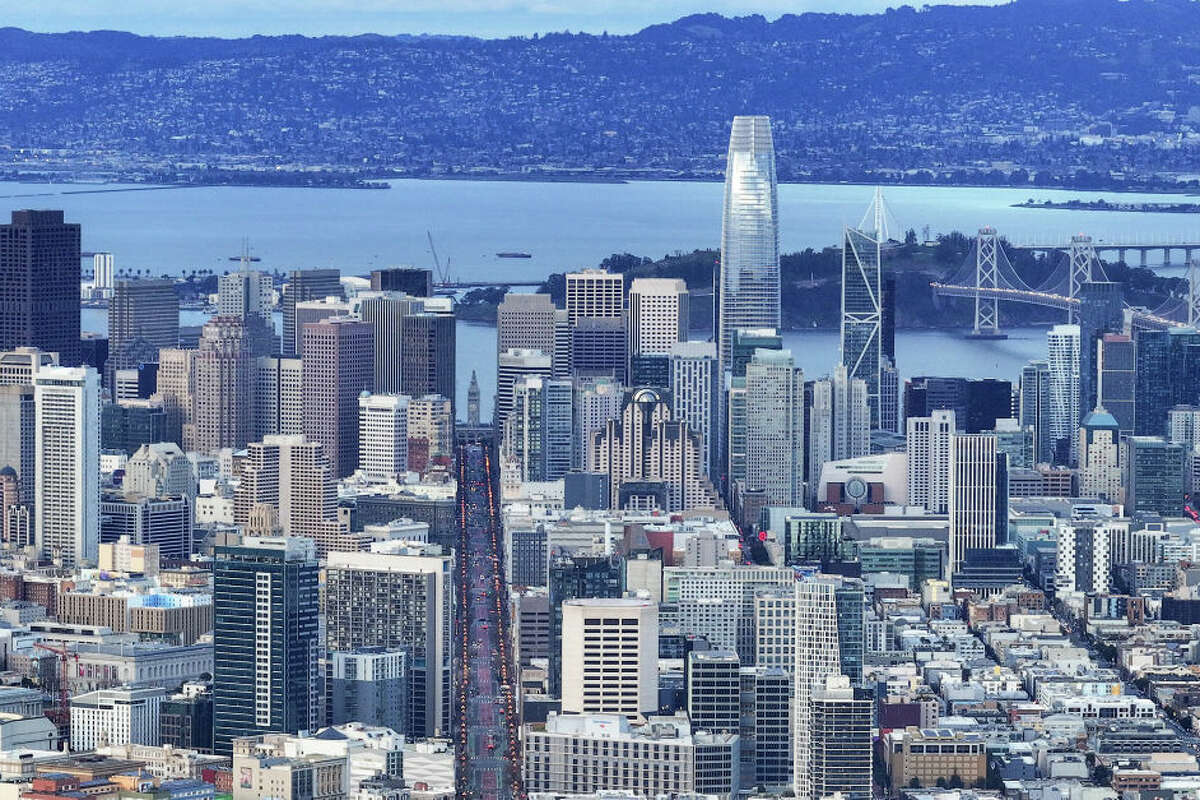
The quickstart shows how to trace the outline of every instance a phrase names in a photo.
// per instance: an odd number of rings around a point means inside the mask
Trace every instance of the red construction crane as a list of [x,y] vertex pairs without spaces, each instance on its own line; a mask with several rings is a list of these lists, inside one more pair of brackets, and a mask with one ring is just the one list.
[[63,737],[69,734],[70,711],[69,706],[69,665],[72,658],[78,663],[78,655],[64,649],[39,642],[34,644],[35,648],[56,654],[59,661],[59,682],[58,690],[59,698],[57,706],[45,715],[54,721]]

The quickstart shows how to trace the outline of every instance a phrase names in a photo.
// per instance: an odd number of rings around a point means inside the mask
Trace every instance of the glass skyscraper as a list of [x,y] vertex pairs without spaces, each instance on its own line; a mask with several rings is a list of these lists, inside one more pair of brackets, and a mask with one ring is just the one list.
[[715,329],[718,333],[718,357],[723,371],[731,358],[734,332],[739,329],[781,327],[777,183],[775,157],[769,117],[763,116],[736,116],[733,121],[727,160],[720,265],[714,287]]
[[881,272],[881,250],[879,240],[859,229],[844,228],[841,315],[841,363],[847,368],[850,378],[859,378],[866,382],[872,429],[881,426],[880,384],[880,371],[885,358],[884,349]]

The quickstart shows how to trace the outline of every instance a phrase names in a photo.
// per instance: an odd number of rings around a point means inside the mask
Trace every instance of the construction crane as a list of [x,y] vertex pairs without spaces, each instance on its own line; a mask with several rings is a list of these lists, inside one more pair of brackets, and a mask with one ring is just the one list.
[[444,269],[438,256],[434,243],[431,232],[427,230],[427,238],[434,262],[436,273],[437,284],[448,284],[452,282],[450,276],[450,260],[448,258]]
[[58,655],[59,668],[58,705],[45,715],[54,721],[62,736],[69,735],[70,712],[69,707],[69,680],[70,674],[69,665],[72,658],[78,663],[78,655],[65,649],[38,642],[33,647]]

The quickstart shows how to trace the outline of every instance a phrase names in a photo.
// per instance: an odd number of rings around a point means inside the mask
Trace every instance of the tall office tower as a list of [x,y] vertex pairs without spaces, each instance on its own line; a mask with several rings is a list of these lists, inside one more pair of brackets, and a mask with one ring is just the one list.
[[740,481],[744,484],[746,477],[746,438],[747,434],[746,403],[746,378],[742,377],[732,377],[725,393],[723,442],[725,474],[724,489],[728,497],[733,487]]
[[854,688],[845,676],[830,675],[812,689],[810,704],[810,745],[812,749],[810,772],[811,798],[823,798],[837,796],[852,800],[869,800],[873,795],[872,779],[873,757],[872,717],[873,697],[869,691]]
[[790,350],[760,350],[755,353],[746,369],[746,484],[748,489],[765,491],[768,505],[801,505],[804,501],[804,379],[802,370],[796,367]]
[[969,379],[957,377],[921,376],[913,378],[906,383],[904,403],[906,417],[926,417],[934,410],[942,409],[953,410],[960,430],[967,433],[979,433],[989,431],[995,427],[996,420],[1010,417],[1012,412],[1012,387],[1009,381],[994,379]]
[[174,282],[166,279],[136,280],[117,280],[108,310],[109,356],[106,366],[105,384],[115,396],[114,371],[158,361],[159,349],[179,347],[179,301],[174,288]]
[[422,547],[401,553],[331,553],[326,570],[326,644],[328,651],[350,651],[361,647],[407,648],[411,656],[409,711],[409,733],[415,738],[448,736],[452,727],[451,680],[454,646],[453,635],[454,557],[428,554]]
[[1160,437],[1133,436],[1125,438],[1123,445],[1125,500],[1126,513],[1131,516],[1140,511],[1167,516],[1178,516],[1183,502],[1186,470],[1186,451],[1183,445],[1171,443]]
[[402,367],[404,360],[402,356],[402,320],[406,315],[424,310],[422,301],[405,295],[389,292],[361,298],[358,316],[373,327],[373,384],[376,392],[391,394],[401,393],[403,384]]
[[39,370],[34,379],[35,405],[35,495],[34,508],[35,540],[42,557],[71,568],[96,560],[98,554],[99,460],[100,421],[99,375],[92,368],[47,367]]
[[254,373],[255,377],[253,397],[254,440],[260,440],[269,435],[303,435],[303,363],[301,358],[286,358],[279,356],[261,356],[255,359]]
[[779,667],[748,667],[742,669],[742,723],[740,738],[742,763],[741,774],[743,786],[761,786],[767,792],[782,793],[792,781],[792,743],[790,685],[790,664],[787,670]]
[[883,274],[881,313],[881,349],[882,355],[893,367],[896,363],[895,334],[896,277],[891,271]]
[[741,711],[741,664],[737,653],[729,650],[691,651],[687,657],[687,709],[689,718],[695,730],[703,730],[712,733],[735,733],[739,731]]
[[806,469],[810,497],[814,498],[823,465],[828,462],[870,455],[870,417],[866,383],[861,378],[850,379],[845,365],[835,366],[833,376],[813,383],[811,405],[808,415],[808,461]]
[[246,537],[237,545],[216,547],[213,584],[214,642],[213,707],[213,752],[230,755],[234,738],[270,732],[294,733],[315,730],[323,721],[319,668],[319,568],[313,543],[304,537]]
[[572,377],[571,355],[572,351],[573,326],[570,324],[568,312],[564,309],[554,309],[554,341],[552,358],[553,362],[553,378]]
[[620,318],[602,318],[580,317],[572,330],[571,369],[573,376],[609,376],[622,383],[626,383],[626,371],[628,360],[626,352],[626,339],[624,323]]
[[551,696],[562,698],[563,650],[564,637],[563,607],[568,600],[584,598],[621,598],[625,588],[624,559],[620,556],[592,555],[557,555],[551,557],[548,570],[549,624],[549,667],[547,675]]
[[570,470],[573,452],[573,413],[574,387],[570,380],[528,376],[519,379],[513,387],[513,407],[505,422],[503,434],[503,449],[506,460],[516,464],[522,481],[557,481]]
[[549,378],[552,374],[552,355],[539,350],[517,349],[510,349],[500,353],[498,361],[497,386],[494,408],[494,424],[497,430],[503,430],[503,424],[512,406],[513,398],[512,391],[514,385],[519,378],[527,376],[540,376]]
[[572,327],[576,326],[581,318],[599,318],[622,319],[624,311],[624,277],[619,273],[612,273],[602,269],[585,269],[579,272],[566,273],[566,294],[565,303],[568,321]]
[[564,713],[586,714],[593,713],[620,714],[635,720],[658,709],[657,672],[658,646],[658,605],[650,600],[626,598],[567,600],[562,606],[562,709]]
[[1120,427],[1115,417],[1102,408],[1097,408],[1084,417],[1079,433],[1079,492],[1082,497],[1097,498],[1110,503],[1121,502],[1122,467],[1120,461]]
[[16,548],[21,548],[33,544],[32,533],[29,517],[32,504],[21,502],[18,473],[10,465],[2,465],[0,469],[0,539],[5,545]]
[[795,796],[803,800],[820,800],[821,796],[814,793],[813,768],[813,726],[811,698],[814,688],[828,677],[840,674],[840,665],[836,598],[837,580],[824,576],[816,576],[797,581],[794,587],[795,611],[795,641],[793,675],[794,730],[793,777]]
[[721,257],[714,286],[714,318],[720,371],[724,372],[731,361],[735,331],[743,329],[781,328],[777,176],[773,141],[769,118],[764,116],[736,116],[733,121],[728,149],[722,225]]
[[297,321],[296,310],[297,303],[312,300],[320,300],[331,296],[341,298],[345,297],[340,280],[340,272],[336,269],[313,269],[311,270],[294,270],[289,273],[288,281],[283,287],[281,304],[282,308],[282,333],[281,352],[284,357],[293,357],[299,355],[303,350],[302,327]]
[[934,514],[946,514],[949,507],[949,481],[952,438],[957,430],[954,411],[934,411],[930,417],[916,417],[907,419],[907,434],[908,504],[922,507]]
[[968,550],[993,548],[1006,541],[1007,521],[1007,463],[1005,457],[997,451],[997,440],[992,434],[955,434],[950,442],[949,483],[949,573],[959,571]]
[[718,502],[711,485],[701,474],[701,445],[699,437],[690,431],[686,422],[672,419],[669,399],[652,389],[639,389],[626,392],[620,419],[609,421],[603,431],[594,435],[594,459],[588,471],[607,473],[610,479],[610,496],[613,509],[660,509],[666,511],[713,508]]
[[1032,361],[1022,369],[1020,381],[1019,410],[1019,422],[1021,426],[1032,428],[1034,437],[1034,455],[1035,463],[1054,463],[1054,443],[1050,429],[1050,372],[1048,363],[1044,361]]
[[190,461],[177,444],[161,442],[141,446],[127,461],[123,487],[127,492],[147,497],[194,497],[196,493],[195,481]]
[[[1181,445],[1186,449],[1186,459],[1190,481],[1187,488],[1194,493],[1200,490],[1200,407],[1190,405],[1173,407],[1168,414],[1168,442]],[[0,389],[0,404],[3,403],[2,389]],[[0,466],[3,466],[3,456],[0,456]],[[0,420],[2,420],[4,411],[0,410]],[[3,445],[0,445],[0,452],[3,452]]]
[[901,409],[900,392],[901,380],[900,375],[893,362],[885,356],[881,363],[880,372],[880,422],[879,429],[888,432],[897,433],[901,431]]
[[1009,469],[1017,469],[1030,470],[1034,469],[1037,463],[1034,458],[1034,433],[1032,428],[1020,425],[1019,421],[1014,418],[997,420],[995,429],[989,432],[996,436],[998,452],[1005,454],[1008,458]]
[[109,296],[114,285],[114,255],[109,252],[95,252],[93,256],[93,287],[100,290],[107,290],[104,295]]
[[303,339],[304,431],[307,438],[323,445],[336,479],[351,475],[358,463],[358,400],[360,393],[372,391],[373,369],[373,332],[369,324],[347,317],[334,317],[321,322],[304,324]]
[[847,368],[851,377],[863,379],[867,385],[873,427],[880,426],[880,371],[883,360],[883,347],[881,299],[881,246],[877,232],[866,232],[852,228],[844,228],[842,262],[841,335],[841,361]]
[[1135,332],[1136,369],[1135,418],[1135,435],[1164,435],[1168,411],[1173,406],[1171,380],[1170,337],[1167,331],[1152,331],[1143,330]]
[[9,385],[21,385],[32,386],[35,374],[44,367],[59,366],[60,362],[57,353],[42,351],[35,347],[26,347],[22,346],[7,352],[0,352],[0,386]]
[[153,546],[163,558],[186,560],[191,558],[193,543],[193,520],[192,505],[188,497],[160,498],[140,496],[135,494],[106,491],[102,495],[99,511],[99,537],[101,545],[124,541],[136,545]]
[[710,342],[678,342],[670,347],[670,387],[672,402],[672,417],[687,423],[689,429],[700,437],[702,444],[702,472],[715,484],[720,483],[721,459],[720,409],[721,405],[720,378],[717,367],[715,344]]
[[525,350],[539,350],[552,356],[555,352],[555,325],[556,309],[549,295],[544,293],[524,294],[508,292],[497,308],[497,357],[512,349]]
[[1079,286],[1080,308],[1079,312],[1080,348],[1078,415],[1077,419],[1081,419],[1098,404],[1098,363],[1100,347],[1104,334],[1121,332],[1123,324],[1123,285],[1118,283],[1086,281]]
[[609,420],[619,417],[622,405],[623,391],[622,385],[610,378],[593,377],[575,379],[575,389],[574,439],[573,469],[585,470],[595,459],[595,434],[603,431]]
[[473,368],[467,396],[468,397],[467,406],[467,424],[471,427],[478,427],[481,423],[480,394],[480,390],[475,370]]
[[627,373],[627,382],[632,386],[655,388],[670,391],[671,359],[670,354],[643,354],[630,357]]
[[767,329],[738,329],[732,332],[732,347],[730,360],[726,365],[726,369],[736,378],[745,376],[746,367],[757,350],[783,350],[782,337],[773,327]]
[[626,320],[628,332],[627,350],[629,357],[645,354],[668,354],[674,344],[687,341],[689,322],[689,295],[686,283],[679,279],[636,278],[632,281],[629,293],[629,306]]
[[432,270],[410,267],[406,268],[389,268],[372,270],[370,278],[372,291],[380,291],[401,292],[414,297],[428,297],[433,296],[433,279]]
[[1103,334],[1098,346],[1098,368],[1097,405],[1106,409],[1117,420],[1122,436],[1135,434],[1136,388],[1136,348],[1132,337],[1123,334]]
[[429,394],[409,399],[408,436],[409,440],[408,467],[409,471],[422,472],[431,464],[449,465],[454,443],[454,421],[453,408],[449,399],[438,394]]
[[10,468],[15,475],[16,501],[32,508],[35,496],[36,432],[36,414],[35,391],[32,385],[0,385],[0,468]]
[[195,436],[193,449],[202,453],[209,453],[224,448],[242,449],[253,436],[253,416],[254,362],[250,353],[246,327],[239,318],[217,316],[211,319],[203,328],[199,347],[193,358],[194,380],[194,414]]
[[1109,591],[1110,559],[1110,529],[1105,525],[1094,521],[1073,520],[1058,524],[1055,581],[1056,598],[1068,593],[1104,594]]
[[81,268],[81,230],[78,224],[64,222],[62,211],[38,210],[12,211],[10,224],[0,225],[0,352],[28,346],[59,354],[59,362],[65,366],[79,366],[81,355],[81,321],[79,295]]
[[382,480],[394,479],[407,473],[409,397],[384,393],[359,396],[359,471],[370,478]]
[[1048,332],[1049,402],[1049,424],[1050,438],[1054,448],[1054,459],[1052,463],[1074,465],[1077,461],[1077,433],[1080,417],[1079,409],[1080,387],[1080,327],[1076,325],[1056,325]]
[[153,397],[161,402],[166,415],[167,436],[186,450],[194,450],[195,429],[194,420],[195,380],[194,362],[196,351],[174,348],[164,348],[159,351],[159,367],[157,375],[157,391]]
[[221,275],[218,281],[218,316],[241,320],[246,329],[247,347],[252,357],[270,356],[279,352],[279,341],[272,318],[274,303],[274,289],[272,275],[251,269]]
[[261,442],[249,443],[234,500],[234,522],[244,529],[265,515],[275,521],[284,535],[309,538],[316,542],[319,556],[338,548],[344,526],[338,522],[336,480],[320,443],[307,441],[301,436],[268,436]]
[[439,297],[425,300],[423,312],[407,314],[401,322],[402,393],[415,397],[431,394],[438,394],[453,401],[455,397],[456,343],[456,322],[450,298]]

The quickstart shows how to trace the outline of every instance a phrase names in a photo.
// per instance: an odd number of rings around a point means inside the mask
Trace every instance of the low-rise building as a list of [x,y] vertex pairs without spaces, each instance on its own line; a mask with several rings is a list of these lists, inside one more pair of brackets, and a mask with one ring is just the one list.
[[159,744],[159,713],[162,700],[167,692],[163,688],[151,688],[116,687],[74,696],[70,702],[70,748],[75,751],[91,750],[104,745],[140,744],[155,745]]

